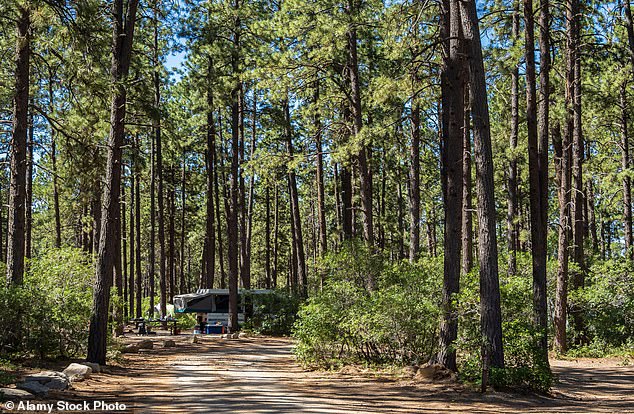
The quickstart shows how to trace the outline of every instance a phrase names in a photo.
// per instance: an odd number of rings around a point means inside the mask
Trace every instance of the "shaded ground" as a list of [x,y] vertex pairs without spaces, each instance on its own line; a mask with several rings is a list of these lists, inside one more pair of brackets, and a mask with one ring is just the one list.
[[72,391],[59,394],[57,398],[69,401],[94,400],[125,403],[129,412],[150,413],[380,413],[469,412],[634,412],[634,371],[632,367],[620,367],[616,361],[601,360],[553,361],[553,369],[560,378],[552,397],[491,392],[483,395],[459,385],[424,384],[395,377],[376,378],[373,374],[364,372],[338,373],[305,371],[293,362],[290,339],[256,338],[226,340],[215,337],[206,337],[198,344],[189,343],[190,335],[173,337],[177,342],[177,348],[160,348],[162,337],[156,338],[158,347],[146,354],[130,355],[128,368],[113,368],[110,373],[97,375],[88,380],[75,384]]

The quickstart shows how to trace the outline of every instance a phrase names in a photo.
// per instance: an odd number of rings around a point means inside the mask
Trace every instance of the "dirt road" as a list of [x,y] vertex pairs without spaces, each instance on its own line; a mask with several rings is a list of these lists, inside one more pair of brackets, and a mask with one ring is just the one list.
[[430,385],[395,377],[375,377],[373,373],[355,372],[349,374],[305,371],[294,362],[291,352],[292,343],[288,339],[262,338],[228,340],[206,337],[198,344],[189,343],[189,336],[176,336],[177,348],[156,348],[145,354],[131,355],[128,369],[114,368],[110,374],[101,374],[75,385],[73,391],[63,397],[68,400],[96,400],[125,403],[130,412],[149,413],[397,413],[452,412],[634,412],[634,373],[631,367],[621,367],[609,362],[596,363],[589,360],[574,362],[554,361],[553,368],[562,381],[553,391],[556,398],[494,392],[483,395],[459,385]]

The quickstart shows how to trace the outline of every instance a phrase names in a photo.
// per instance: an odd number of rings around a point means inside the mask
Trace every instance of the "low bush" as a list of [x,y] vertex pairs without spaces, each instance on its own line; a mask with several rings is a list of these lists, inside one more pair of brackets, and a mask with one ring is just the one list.
[[92,300],[92,288],[94,271],[89,257],[79,249],[63,248],[48,251],[45,255],[29,261],[23,286],[10,286],[0,285],[0,306],[3,310],[3,316],[0,320],[0,351],[3,356],[11,357],[36,356],[40,358],[82,355],[85,351]]
[[[436,259],[424,260],[415,265],[404,262],[387,267],[359,245],[353,245],[339,254],[329,256],[327,260],[328,282],[321,292],[310,298],[301,309],[292,334],[297,340],[295,352],[299,360],[306,364],[326,367],[349,363],[389,363],[404,364],[425,362],[433,354],[437,340],[438,310],[436,299],[439,294],[440,278],[442,262]],[[377,289],[370,292],[366,289],[366,275],[371,272],[377,278]],[[356,250],[355,254],[351,253],[352,248]]]
[[[539,336],[531,322],[533,316],[531,259],[529,255],[519,253],[517,257],[517,273],[510,276],[505,268],[500,269],[500,287],[505,368],[501,369],[492,368],[489,374],[489,382],[493,387],[502,388],[528,389],[540,392],[546,392],[550,389],[553,379],[551,372],[542,352],[537,345]],[[481,353],[482,339],[480,332],[479,283],[478,269],[474,270],[462,278],[461,291],[458,299],[459,315],[459,333],[456,347],[459,352],[458,365],[460,378],[480,385],[482,373]],[[554,267],[551,263],[549,268],[552,273]]]
[[283,290],[275,290],[271,292],[273,293],[253,295],[245,299],[253,304],[253,309],[252,314],[243,327],[244,329],[267,335],[289,335],[296,320],[300,302],[299,298]]

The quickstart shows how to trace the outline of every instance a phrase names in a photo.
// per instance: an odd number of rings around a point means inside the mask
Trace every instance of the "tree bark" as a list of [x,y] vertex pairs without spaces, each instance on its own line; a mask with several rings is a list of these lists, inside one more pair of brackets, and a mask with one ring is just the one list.
[[[214,186],[215,204],[217,228],[217,243],[220,272],[220,286],[222,289],[226,288],[224,261],[224,255],[222,233],[220,206],[219,176],[218,169],[214,168]],[[215,144],[212,148],[212,158],[214,161],[214,166],[217,165],[218,160],[217,159]],[[221,139],[222,137],[222,128],[220,128]],[[220,123],[220,116],[219,118],[218,117]]]
[[632,18],[631,7],[629,0],[623,0],[624,11],[625,19],[625,24],[627,32],[628,39],[628,43],[630,54],[630,60],[632,65],[632,69],[634,72],[634,30]]
[[[298,281],[301,281],[301,293],[298,286],[294,286],[295,293],[301,294],[303,298],[307,298],[307,279],[303,238],[299,201],[295,171],[292,167],[288,172],[289,186],[289,195],[291,199],[291,218],[293,229],[293,244],[296,254],[296,271]],[[287,152],[289,156],[289,160],[293,159],[294,153],[292,141],[292,128],[288,101],[284,99],[283,108],[285,116],[285,129]]]
[[[569,114],[572,118],[572,186],[573,248],[572,259],[576,264],[578,270],[573,273],[571,279],[573,291],[584,287],[585,281],[584,232],[584,219],[583,215],[584,203],[583,172],[584,145],[582,131],[581,108],[581,84],[580,45],[580,13],[579,0],[567,0],[567,27],[569,56],[568,57],[568,76],[571,77],[569,97],[571,106]],[[576,344],[586,342],[585,324],[583,319],[582,310],[577,305],[570,309]]]
[[[138,318],[142,317],[142,279],[141,242],[141,207],[140,168],[137,161],[136,168],[134,185],[136,186],[134,208],[135,206],[135,222],[136,230],[135,234],[136,240],[131,240],[131,243],[136,242],[135,256],[136,254],[135,260],[136,274],[134,278],[135,282],[136,305],[135,316]],[[153,280],[153,270],[150,276],[150,292],[151,298],[153,298],[154,289]],[[151,299],[149,304],[152,308],[149,315],[153,315],[153,299]],[[135,145],[138,157],[139,144],[138,137]]]
[[[229,312],[228,329],[230,333],[238,330],[238,279],[239,275],[238,260],[238,195],[239,189],[238,185],[239,173],[239,129],[240,121],[239,104],[240,84],[235,80],[231,93],[231,120],[232,124],[230,180],[230,194],[227,213],[227,233],[229,273],[228,277],[229,293]],[[235,17],[231,58],[232,71],[234,76],[239,76],[240,25],[240,17]],[[240,9],[240,0],[234,0],[233,7],[236,12]]]
[[278,263],[279,257],[279,200],[278,187],[275,183],[274,198],[274,219],[273,242],[273,257],[272,280],[272,287],[277,288]]
[[[247,278],[245,288],[247,289],[251,289],[251,256],[252,248],[251,244],[252,240],[253,210],[255,182],[255,176],[252,171],[249,178],[249,183],[246,210],[246,222],[245,253],[245,265],[244,267]],[[250,154],[249,159],[253,161],[257,142],[257,92],[254,88],[253,93],[252,131]]]
[[[120,214],[121,220],[122,262],[123,282],[123,320],[127,321],[132,311],[132,307],[129,306],[129,295],[133,293],[129,291],[128,264],[128,248],[127,244],[128,238],[127,234],[128,229],[126,220],[127,212],[126,207],[128,207],[125,189],[126,188],[124,176],[122,178],[123,182],[121,186],[121,210]],[[125,167],[122,173],[125,174]]]
[[[150,304],[149,315],[152,319],[154,315],[155,280],[155,248],[156,232],[155,221],[156,215],[155,194],[156,190],[155,151],[155,133],[150,138],[151,142],[150,157],[150,226],[149,269],[149,290]],[[136,178],[138,181],[138,174],[135,173]]]
[[[187,185],[186,176],[187,160],[185,151],[183,150],[181,183],[181,211],[180,242],[180,258],[179,269],[180,273],[179,282],[180,280],[179,287],[180,294],[184,294],[186,292],[185,269],[185,251],[186,229],[186,183]],[[214,214],[213,209],[211,214]],[[211,179],[213,180],[213,175]]]
[[568,134],[564,134],[562,139],[559,125],[557,123],[553,128],[552,136],[555,155],[555,163],[558,186],[559,214],[558,245],[557,255],[558,259],[558,266],[555,291],[554,322],[554,350],[564,354],[567,350],[567,314],[568,272],[570,221],[570,185],[571,179],[570,156],[571,147]]
[[173,304],[173,299],[175,292],[175,194],[175,182],[174,165],[170,165],[169,169],[170,177],[170,186],[168,196],[168,205],[169,213],[168,217],[169,221],[168,226],[168,231],[169,235],[168,242],[168,273],[169,287],[168,291],[169,295],[169,302]]
[[[508,271],[509,275],[513,275],[517,272],[516,265],[516,259],[518,246],[519,232],[519,223],[517,222],[518,208],[518,171],[516,150],[518,142],[519,116],[518,112],[519,102],[519,61],[514,65],[511,75],[511,109],[510,154],[508,175],[507,192],[508,199],[507,224],[507,238],[509,255],[508,262]],[[520,24],[519,9],[520,7],[519,0],[514,1],[514,8],[512,22],[512,39],[514,47],[519,39],[519,28]]]
[[214,111],[213,92],[211,85],[213,77],[213,62],[209,58],[208,79],[209,85],[207,91],[207,143],[206,156],[207,162],[206,187],[206,219],[205,262],[205,280],[203,288],[212,289],[214,284],[215,274],[215,244],[214,196],[213,191],[215,162],[214,158],[215,138],[216,133],[213,115]]
[[164,192],[162,144],[160,115],[161,99],[160,90],[158,36],[159,36],[158,19],[158,2],[153,5],[154,10],[153,63],[155,69],[153,78],[154,84],[154,107],[156,114],[152,122],[155,137],[156,165],[157,178],[158,218],[159,262],[160,307],[160,316],[165,318],[167,310],[167,280],[166,259],[164,207]]
[[27,150],[27,163],[26,180],[25,193],[26,197],[25,204],[25,259],[31,259],[32,255],[32,210],[33,188],[33,158],[34,136],[34,121],[32,111],[30,111],[28,119],[29,120]]
[[480,300],[481,328],[483,339],[483,388],[485,388],[488,367],[504,367],[504,357],[502,341],[500,294],[498,272],[498,256],[496,234],[493,162],[490,132],[490,125],[484,66],[475,0],[460,2],[463,22],[463,28],[468,47],[467,57],[469,65],[472,113],[474,136],[474,149],[476,168],[478,172],[476,181],[478,202],[478,254],[480,269]]
[[463,175],[462,179],[463,193],[462,242],[462,271],[465,275],[473,269],[473,239],[472,212],[473,208],[472,199],[472,179],[471,156],[471,145],[469,91],[468,83],[464,82],[464,103],[465,105],[463,127]]
[[137,174],[136,148],[133,148],[132,153],[130,171],[131,169],[130,182],[130,208],[129,212],[130,216],[129,225],[129,238],[130,242],[129,251],[129,272],[128,289],[129,295],[128,300],[130,312],[130,316],[134,315],[135,305],[135,257],[135,222],[137,218],[135,216],[135,206],[136,202],[135,195],[135,178]]
[[457,0],[442,0],[442,21],[441,34],[445,52],[441,75],[442,105],[442,151],[443,197],[445,209],[444,265],[439,348],[437,360],[449,369],[456,371],[456,352],[454,343],[457,337],[458,320],[455,300],[459,291],[462,238],[463,186],[463,148],[464,100],[464,81],[465,69],[463,55],[464,48],[460,6]]
[[[319,104],[319,80],[316,80],[313,99],[315,107],[314,121],[316,152],[316,174],[317,196],[318,223],[319,233],[319,251],[320,257],[323,261],[327,252],[327,231],[325,201],[324,176],[324,167],[322,143],[322,130],[320,114],[317,108]],[[325,273],[321,270],[320,275],[321,286],[323,287],[325,280]],[[267,225],[268,223],[268,215],[267,217]]]
[[13,100],[13,130],[11,141],[9,206],[7,230],[7,279],[9,284],[22,285],[24,278],[25,231],[26,178],[27,166],[27,140],[30,72],[31,14],[30,3],[18,6],[19,15],[16,22],[17,34],[16,50],[15,93]]
[[540,84],[539,133],[537,119],[537,97],[536,88],[533,4],[531,0],[524,0],[526,74],[527,124],[528,133],[531,233],[533,280],[533,294],[534,324],[540,333],[538,345],[547,364],[547,318],[546,289],[547,219],[548,206],[547,201],[547,155],[548,147],[547,143],[548,131],[548,83],[549,49],[547,45],[548,27],[548,5],[547,1],[542,0],[540,24],[547,25],[541,29],[540,44],[541,53],[546,52],[541,56],[540,67],[541,71]]
[[[366,143],[362,143],[360,151],[356,155],[356,159],[358,167],[361,205],[363,212],[363,236],[367,247],[373,252],[374,243],[373,214],[372,176],[370,160],[371,156],[371,147]],[[347,33],[347,45],[348,59],[347,63],[350,86],[350,100],[351,116],[353,123],[353,134],[355,138],[359,136],[363,127],[363,119],[360,87],[357,36],[357,27],[352,23],[348,28]],[[355,0],[349,0],[347,12],[351,16],[355,16],[358,12]],[[367,286],[369,290],[373,290],[375,286],[374,274],[368,274]]]
[[265,223],[265,285],[266,289],[270,289],[272,284],[271,273],[271,246],[270,237],[271,227],[270,223],[271,219],[270,196],[270,188],[268,183],[265,188],[265,208],[266,212]]
[[621,166],[623,174],[623,212],[624,236],[626,255],[629,259],[634,258],[633,251],[634,237],[632,227],[632,207],[631,180],[629,174],[631,163],[629,152],[628,116],[627,111],[626,83],[624,82],[620,86],[621,142]]
[[412,124],[412,137],[410,149],[409,178],[410,184],[409,188],[410,232],[409,259],[411,263],[416,262],[420,251],[420,105],[417,98],[413,98],[417,101],[412,106],[411,122]]
[[120,207],[119,202],[121,170],[121,149],[125,132],[124,127],[126,111],[126,89],[124,83],[129,71],[134,29],[138,0],[129,0],[124,12],[124,0],[115,0],[113,6],[113,27],[111,73],[112,99],[109,137],[104,190],[102,199],[101,230],[99,246],[96,263],[96,280],[93,298],[93,304],[89,330],[87,361],[102,364],[106,364],[106,347],[107,323],[111,284],[117,245],[116,236],[117,217]]

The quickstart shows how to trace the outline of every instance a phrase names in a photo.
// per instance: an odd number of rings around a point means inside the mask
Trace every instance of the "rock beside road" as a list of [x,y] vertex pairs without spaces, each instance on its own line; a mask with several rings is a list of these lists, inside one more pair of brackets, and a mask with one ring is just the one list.
[[90,377],[93,371],[91,367],[83,364],[72,363],[62,372],[72,381],[80,381],[86,378]]
[[91,368],[92,372],[93,373],[97,373],[101,372],[101,367],[99,364],[91,362],[87,362],[81,362],[78,364],[83,365],[84,365]]
[[26,400],[31,400],[34,396],[32,393],[22,389],[14,388],[0,388],[0,401],[7,401]]
[[138,345],[138,349],[153,349],[154,345],[153,341],[149,339],[146,339],[139,342],[138,341],[137,347]]
[[134,344],[129,344],[125,346],[124,346],[121,351],[123,353],[136,353],[140,350],[139,349],[138,345]]
[[68,388],[70,384],[69,378],[66,374],[62,372],[52,371],[43,371],[31,375],[27,375],[24,379],[24,383],[35,382],[40,384],[44,386],[49,389],[63,390]]
[[176,342],[173,340],[165,340],[163,343],[163,347],[165,348],[169,348],[176,347]]
[[456,374],[452,371],[446,368],[441,364],[428,364],[424,366],[419,368],[416,373],[414,377],[415,379],[420,380],[424,382],[456,382],[458,378]]
[[15,386],[18,388],[34,395],[43,397],[47,395],[50,389],[46,386],[36,381],[28,381],[21,383],[19,383]]

